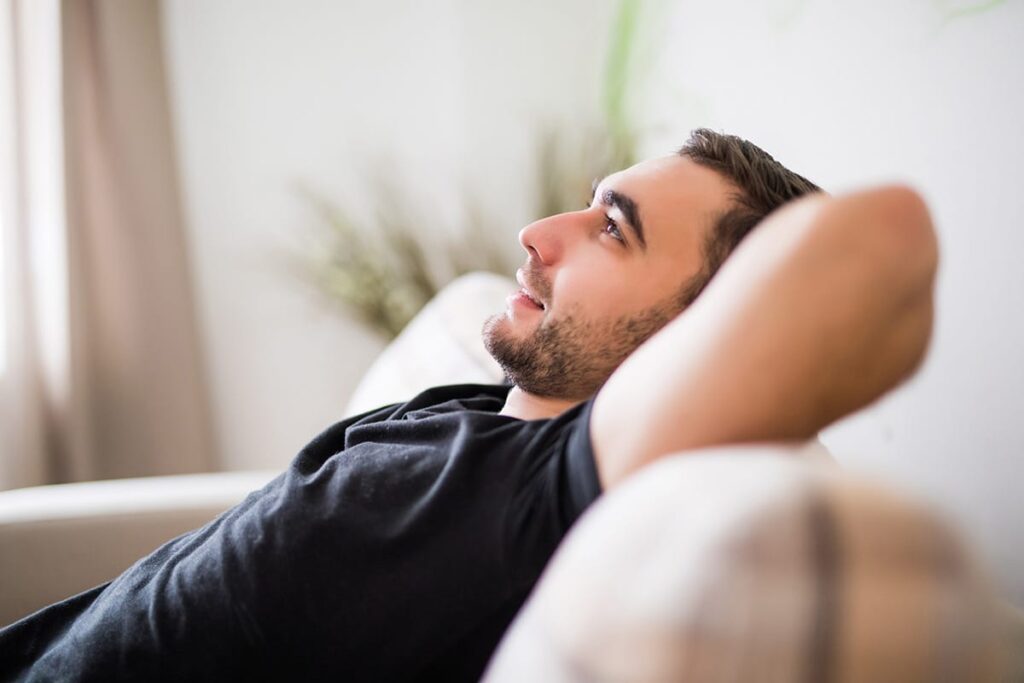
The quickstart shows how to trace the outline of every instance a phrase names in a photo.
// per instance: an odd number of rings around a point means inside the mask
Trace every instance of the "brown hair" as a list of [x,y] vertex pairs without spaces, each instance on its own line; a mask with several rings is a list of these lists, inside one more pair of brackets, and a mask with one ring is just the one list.
[[704,268],[688,282],[681,296],[682,307],[688,306],[698,296],[734,249],[764,217],[785,203],[805,194],[822,191],[820,187],[786,168],[765,151],[748,141],[736,136],[722,134],[703,127],[691,132],[690,138],[676,153],[721,174],[735,187],[732,206],[716,218],[704,242]]

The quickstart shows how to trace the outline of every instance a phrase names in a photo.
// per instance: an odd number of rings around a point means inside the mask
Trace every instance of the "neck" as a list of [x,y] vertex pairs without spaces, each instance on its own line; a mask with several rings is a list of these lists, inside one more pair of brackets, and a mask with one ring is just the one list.
[[524,420],[531,420],[552,418],[576,405],[580,401],[536,396],[525,391],[514,385],[508,393],[505,404],[500,414],[509,416]]

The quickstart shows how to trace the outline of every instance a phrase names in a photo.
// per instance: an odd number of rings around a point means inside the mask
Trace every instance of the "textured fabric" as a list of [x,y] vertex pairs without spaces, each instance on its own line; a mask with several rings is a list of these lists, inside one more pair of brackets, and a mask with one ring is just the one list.
[[477,680],[502,634],[570,525],[600,492],[587,429],[591,403],[582,404],[552,420],[523,421],[497,414],[504,402],[506,387],[462,385],[429,390],[404,405],[388,407],[333,425],[304,448],[286,472],[205,527],[168,543],[111,582],[46,609],[0,631],[0,679],[82,680]]
[[1017,679],[999,678],[1001,626],[992,589],[968,547],[934,509],[879,484],[849,476],[828,465],[807,462],[794,445],[758,444],[691,451],[662,459],[638,472],[595,506],[564,541],[531,598],[512,624],[484,679],[488,683],[538,681],[736,683],[876,683],[881,681],[967,683]]

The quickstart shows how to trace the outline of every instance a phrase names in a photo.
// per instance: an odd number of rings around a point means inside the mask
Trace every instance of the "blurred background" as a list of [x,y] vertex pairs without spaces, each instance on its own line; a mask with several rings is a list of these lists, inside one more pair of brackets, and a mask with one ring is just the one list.
[[922,192],[932,208],[942,247],[935,336],[922,372],[887,398],[827,430],[821,438],[843,464],[913,489],[938,503],[980,545],[1012,600],[1024,605],[1024,497],[1019,492],[1024,472],[1024,287],[1021,172],[1024,149],[1024,1],[972,0],[693,2],[606,0],[544,2],[253,0],[2,0],[0,8],[0,487],[188,472],[283,468],[307,440],[337,419],[368,364],[428,297],[456,274],[479,268],[510,274],[520,259],[516,231],[537,217],[583,204],[593,177],[640,158],[672,152],[698,125],[742,135],[832,193],[884,181],[908,181]]

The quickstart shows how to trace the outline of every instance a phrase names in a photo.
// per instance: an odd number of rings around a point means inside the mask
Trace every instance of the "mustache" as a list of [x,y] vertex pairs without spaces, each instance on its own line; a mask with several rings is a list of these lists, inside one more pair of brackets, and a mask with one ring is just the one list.
[[547,305],[550,301],[552,292],[552,285],[533,258],[529,258],[522,269],[524,279],[528,287],[534,295]]

